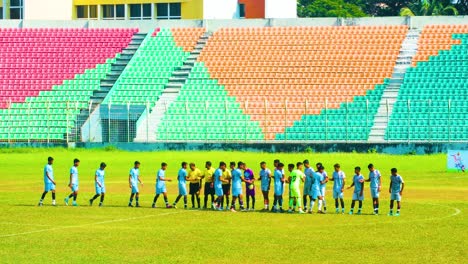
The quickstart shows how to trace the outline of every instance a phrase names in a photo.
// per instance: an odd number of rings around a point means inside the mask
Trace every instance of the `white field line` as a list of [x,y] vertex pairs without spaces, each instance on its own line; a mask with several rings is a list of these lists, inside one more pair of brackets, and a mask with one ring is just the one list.
[[154,217],[171,215],[180,213],[186,211],[175,211],[177,212],[173,212],[158,214],[148,215],[139,217],[125,218],[119,219],[109,220],[98,222],[85,224],[70,226],[64,226],[49,228],[31,231],[2,235],[0,235],[0,238],[19,236],[50,231],[66,229],[70,229],[83,227],[88,226],[105,224],[119,222],[149,218]]

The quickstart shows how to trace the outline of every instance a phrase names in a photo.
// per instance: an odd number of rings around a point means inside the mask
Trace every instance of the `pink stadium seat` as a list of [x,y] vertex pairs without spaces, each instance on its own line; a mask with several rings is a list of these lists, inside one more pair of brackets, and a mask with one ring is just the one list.
[[[22,29],[10,28],[0,28],[0,93],[3,101],[23,102],[26,96],[37,95],[38,91],[51,89],[52,85],[62,84],[65,79],[73,79],[75,74],[82,73],[88,68],[94,68],[97,64],[102,63],[108,58],[114,57],[116,53],[121,52],[123,48],[127,46],[134,33],[138,32],[137,28],[127,29],[103,29],[43,28],[26,28]],[[0,108],[5,108],[8,104],[0,102]]]

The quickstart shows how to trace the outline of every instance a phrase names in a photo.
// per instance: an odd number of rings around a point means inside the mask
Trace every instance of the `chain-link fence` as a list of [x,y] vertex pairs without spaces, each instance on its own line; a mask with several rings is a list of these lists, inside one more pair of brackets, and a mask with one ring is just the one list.
[[381,101],[356,101],[330,105],[324,100],[294,102],[277,100],[273,102],[197,101],[183,102],[178,101],[169,103],[159,102],[112,104],[99,104],[93,101],[85,102],[71,101],[66,102],[46,101],[27,101],[23,103],[0,102],[0,142],[17,143],[25,143],[116,142],[251,142],[337,142],[468,142],[468,103],[461,100],[428,100],[398,101],[394,104],[386,104],[380,106]]

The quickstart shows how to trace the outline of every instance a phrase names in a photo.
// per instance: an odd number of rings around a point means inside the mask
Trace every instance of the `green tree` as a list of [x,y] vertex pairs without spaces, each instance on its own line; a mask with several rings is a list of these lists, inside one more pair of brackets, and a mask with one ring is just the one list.
[[451,5],[450,0],[423,0],[419,1],[416,1],[401,9],[400,14],[402,16],[432,16],[453,15],[458,15],[458,11],[455,6]]
[[367,15],[358,5],[346,2],[343,0],[298,0],[298,17],[342,17],[346,18],[351,17],[363,17]]
[[397,16],[400,14],[400,10],[404,7],[409,6],[409,4],[413,2],[419,0],[361,0],[363,1],[357,0],[349,0],[352,1],[360,1],[364,5],[362,8],[364,12],[371,16]]

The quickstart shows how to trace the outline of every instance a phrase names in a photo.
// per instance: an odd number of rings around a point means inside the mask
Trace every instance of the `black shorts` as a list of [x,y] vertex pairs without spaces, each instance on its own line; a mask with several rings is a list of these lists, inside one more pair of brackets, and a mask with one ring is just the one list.
[[204,193],[205,197],[207,195],[213,195],[215,194],[214,185],[212,188],[212,183],[209,183],[205,182],[204,189]]
[[190,183],[189,186],[189,194],[192,195],[197,194],[198,191],[199,193],[200,189],[200,183]]
[[222,187],[224,195],[230,195],[231,185],[232,184],[223,184]]

